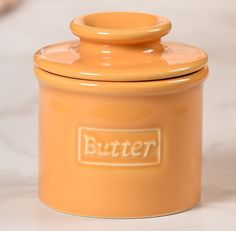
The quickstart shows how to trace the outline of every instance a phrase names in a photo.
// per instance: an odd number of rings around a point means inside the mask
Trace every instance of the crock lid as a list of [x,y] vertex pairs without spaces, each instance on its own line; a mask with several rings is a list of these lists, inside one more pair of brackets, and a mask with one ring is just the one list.
[[34,54],[34,61],[38,67],[48,72],[67,77],[82,79],[101,81],[136,81],[155,80],[176,77],[192,73],[201,69],[207,64],[207,54],[199,48],[179,43],[161,41],[161,37],[168,33],[171,28],[171,22],[162,16],[141,13],[127,12],[110,12],[108,13],[97,13],[75,18],[70,25],[72,31],[75,35],[79,36],[80,40],[72,41],[51,45],[41,49]]

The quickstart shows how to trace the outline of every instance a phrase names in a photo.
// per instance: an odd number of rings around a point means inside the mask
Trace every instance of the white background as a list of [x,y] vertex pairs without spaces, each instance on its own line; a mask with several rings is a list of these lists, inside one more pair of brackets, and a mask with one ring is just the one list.
[[[236,0],[230,0],[180,0],[176,1],[164,0],[106,0],[30,0],[26,0],[13,11],[0,17],[0,177],[0,229],[5,231],[12,230],[72,230],[135,230],[139,231],[164,230],[186,231],[209,230],[226,230],[232,231],[236,230],[236,74]],[[37,116],[38,94],[38,86],[33,74],[32,54],[38,49],[48,44],[74,39],[74,37],[69,30],[69,23],[75,16],[98,11],[138,11],[154,13],[165,16],[171,20],[173,25],[172,31],[165,39],[191,44],[203,48],[209,55],[210,76],[205,85],[204,114],[203,178],[202,201],[197,207],[187,212],[159,218],[131,220],[114,220],[83,218],[63,215],[47,209],[41,205],[37,197],[37,170],[38,120]]]

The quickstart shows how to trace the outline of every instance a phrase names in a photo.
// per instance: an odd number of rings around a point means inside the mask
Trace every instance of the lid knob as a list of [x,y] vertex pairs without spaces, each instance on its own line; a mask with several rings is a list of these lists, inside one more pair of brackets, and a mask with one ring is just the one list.
[[119,44],[124,44],[139,43],[153,41],[158,40],[169,32],[171,28],[171,24],[169,20],[161,16],[142,13],[130,12],[107,12],[103,13],[97,13],[75,18],[70,25],[71,31],[82,40],[92,40],[97,42]]

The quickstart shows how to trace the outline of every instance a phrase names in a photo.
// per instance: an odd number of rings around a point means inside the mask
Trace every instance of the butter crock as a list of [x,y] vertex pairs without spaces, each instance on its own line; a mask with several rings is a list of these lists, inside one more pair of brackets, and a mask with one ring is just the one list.
[[46,206],[68,213],[86,216],[118,218],[149,217],[176,213],[193,207],[200,200],[202,128],[202,103],[203,83],[208,73],[206,53],[198,48],[180,43],[160,41],[162,37],[170,31],[171,25],[170,21],[158,15],[132,12],[107,12],[91,14],[75,18],[70,25],[72,32],[81,39],[44,47],[34,54],[36,76],[40,86],[40,155],[39,178],[39,197]]

